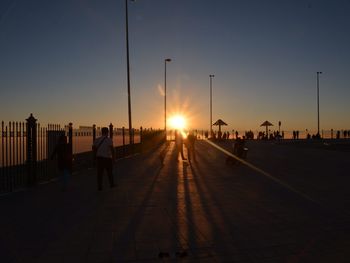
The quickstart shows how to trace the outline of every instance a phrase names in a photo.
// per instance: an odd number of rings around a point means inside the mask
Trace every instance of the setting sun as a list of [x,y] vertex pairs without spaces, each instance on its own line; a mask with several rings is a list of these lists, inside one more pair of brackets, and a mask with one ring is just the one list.
[[186,121],[184,117],[185,116],[178,115],[174,115],[176,116],[172,116],[169,120],[170,126],[174,129],[182,130],[183,129],[186,127]]

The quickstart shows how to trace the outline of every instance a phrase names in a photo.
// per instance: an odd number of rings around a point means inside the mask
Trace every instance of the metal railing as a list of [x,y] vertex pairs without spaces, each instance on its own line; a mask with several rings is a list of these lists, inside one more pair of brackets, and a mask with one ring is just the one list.
[[26,159],[26,127],[24,122],[9,122],[7,126],[3,121],[1,124],[1,137],[0,144],[1,142],[0,151],[0,189],[6,189],[11,190],[20,186],[23,185],[24,181],[25,168],[24,164]]

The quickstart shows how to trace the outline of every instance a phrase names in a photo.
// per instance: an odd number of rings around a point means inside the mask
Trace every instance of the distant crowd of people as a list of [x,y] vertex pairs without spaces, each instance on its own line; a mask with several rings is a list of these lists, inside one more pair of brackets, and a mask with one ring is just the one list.
[[[227,131],[222,133],[221,131],[215,132],[217,131],[213,131],[212,134],[211,138],[215,140],[216,139],[223,140],[230,139],[230,132]],[[205,138],[208,139],[209,137],[209,133],[207,130],[205,133]]]
[[[335,134],[333,129],[331,129],[331,132],[330,137],[328,134],[327,138],[334,139],[345,139],[350,138],[350,130],[341,130],[343,131],[337,130]],[[307,132],[306,138],[309,139],[320,139],[323,137],[319,133],[311,135]]]
[[[228,131],[224,132],[219,132],[213,131],[211,138],[214,140],[219,140],[236,139],[240,137],[249,140],[257,139],[258,140],[278,140],[285,139],[285,131],[269,131],[269,133],[264,132],[260,131],[255,135],[253,131],[249,130],[244,132],[243,136],[240,135],[238,131],[234,131],[230,134]],[[287,135],[287,139],[297,140],[302,139],[320,139],[324,137],[318,133],[312,135],[306,130],[301,136],[299,130],[294,130],[289,134]],[[326,135],[326,138],[335,139],[340,139],[344,138],[345,139],[350,138],[350,130],[339,130],[335,132],[331,128],[331,133]],[[205,138],[209,139],[209,133],[205,131]]]
[[[238,139],[240,136],[239,132],[237,131],[232,130],[232,134],[228,131],[220,132],[222,131],[213,131],[211,138],[214,140],[225,140],[234,139]],[[243,137],[246,139],[254,139],[254,133],[250,130],[251,131],[246,131]],[[209,133],[207,130],[204,134],[206,139],[210,138],[209,137]]]
[[[350,138],[350,130],[344,130],[342,131],[343,135],[343,138]],[[339,129],[336,133],[336,139],[340,139],[341,135],[341,131]],[[333,128],[331,131],[332,137],[333,139]]]

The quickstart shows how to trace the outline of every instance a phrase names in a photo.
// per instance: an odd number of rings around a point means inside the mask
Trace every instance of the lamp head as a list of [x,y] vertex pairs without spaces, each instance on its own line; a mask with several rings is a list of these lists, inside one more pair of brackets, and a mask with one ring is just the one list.
[[164,60],[167,62],[171,62],[171,60],[172,59],[168,58]]

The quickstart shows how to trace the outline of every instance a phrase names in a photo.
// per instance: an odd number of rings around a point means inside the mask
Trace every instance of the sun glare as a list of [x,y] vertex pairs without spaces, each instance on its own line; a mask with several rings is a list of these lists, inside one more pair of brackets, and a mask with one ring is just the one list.
[[178,115],[174,115],[176,116],[172,116],[169,120],[170,125],[173,129],[182,130],[186,128],[186,121],[184,117],[185,116]]

